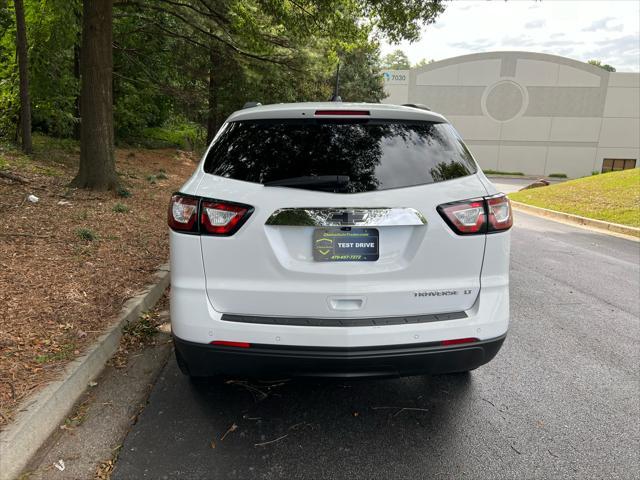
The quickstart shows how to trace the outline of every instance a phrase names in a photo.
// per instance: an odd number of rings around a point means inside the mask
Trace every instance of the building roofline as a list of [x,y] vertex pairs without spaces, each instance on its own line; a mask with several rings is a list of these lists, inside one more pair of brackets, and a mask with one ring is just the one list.
[[502,59],[508,56],[520,59],[526,59],[551,62],[561,64],[582,70],[603,77],[607,77],[610,72],[596,66],[577,60],[566,57],[551,54],[535,52],[510,50],[504,51],[493,51],[468,54],[441,60],[416,68],[409,69],[413,72],[420,73],[429,71],[451,65],[466,63],[466,62],[490,59]]

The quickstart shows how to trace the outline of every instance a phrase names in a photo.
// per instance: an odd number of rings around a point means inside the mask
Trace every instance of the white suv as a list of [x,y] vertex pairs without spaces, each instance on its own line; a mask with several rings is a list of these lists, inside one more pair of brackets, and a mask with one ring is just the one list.
[[506,335],[509,318],[509,254],[512,217],[509,201],[486,179],[454,128],[441,115],[413,106],[332,102],[284,104],[246,108],[231,115],[217,134],[194,174],[172,198],[169,209],[171,256],[171,318],[177,361],[182,371],[189,376],[236,375],[388,376],[461,372],[474,369],[495,357]]

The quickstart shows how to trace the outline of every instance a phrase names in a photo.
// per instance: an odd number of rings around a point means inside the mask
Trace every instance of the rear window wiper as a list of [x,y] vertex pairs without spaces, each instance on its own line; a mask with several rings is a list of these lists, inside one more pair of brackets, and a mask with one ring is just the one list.
[[346,175],[325,175],[321,176],[305,176],[293,177],[269,181],[264,183],[265,186],[288,186],[292,187],[301,186],[332,187],[344,187],[349,183],[350,177]]

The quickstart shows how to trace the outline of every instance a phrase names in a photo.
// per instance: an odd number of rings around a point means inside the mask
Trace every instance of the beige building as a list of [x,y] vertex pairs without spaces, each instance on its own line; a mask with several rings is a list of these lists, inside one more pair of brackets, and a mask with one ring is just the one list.
[[639,167],[640,160],[640,73],[610,73],[600,68],[564,57],[528,52],[489,52],[458,57],[436,62],[417,69],[384,72],[387,97],[383,102],[397,104],[418,103],[444,115],[459,131],[483,169],[539,175],[561,173],[571,177],[587,176],[594,171]]

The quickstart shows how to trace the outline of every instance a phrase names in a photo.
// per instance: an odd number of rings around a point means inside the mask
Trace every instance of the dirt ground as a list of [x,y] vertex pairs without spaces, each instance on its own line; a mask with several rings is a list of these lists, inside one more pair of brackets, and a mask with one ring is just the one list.
[[[171,149],[157,150],[122,149],[117,150],[117,164],[121,185],[119,192],[96,192],[71,189],[67,186],[77,170],[78,148],[42,148],[30,159],[13,152],[0,149],[0,171],[18,175],[29,182],[25,183],[0,177],[0,427],[10,421],[19,402],[56,376],[67,363],[83,353],[84,349],[114,321],[124,302],[147,284],[153,272],[168,259],[168,242],[166,214],[170,194],[178,189],[195,168],[196,163],[192,154]],[[35,204],[29,200],[30,194],[39,198]]]

